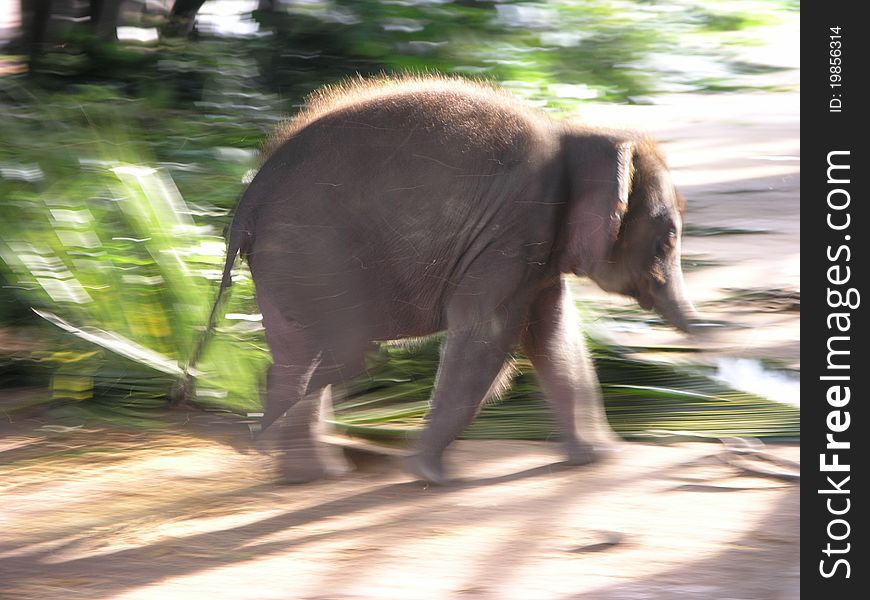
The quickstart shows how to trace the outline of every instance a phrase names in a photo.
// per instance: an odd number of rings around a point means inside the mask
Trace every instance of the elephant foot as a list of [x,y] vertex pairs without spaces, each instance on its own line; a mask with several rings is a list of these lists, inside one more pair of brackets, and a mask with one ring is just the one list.
[[309,445],[298,446],[285,450],[280,457],[279,476],[279,482],[283,484],[298,484],[307,483],[331,477],[335,477],[349,473],[352,469],[341,450],[319,442],[315,442]]
[[616,444],[597,444],[581,443],[577,442],[566,446],[567,465],[580,466],[603,460],[613,455],[617,450]]
[[324,443],[310,436],[299,439],[286,440],[288,431],[279,431],[276,426],[258,436],[254,444],[255,450],[277,470],[278,483],[287,484],[296,484],[307,483],[321,479],[343,475],[354,469],[346,459],[342,450]]
[[323,466],[327,477],[338,477],[349,473],[355,470],[353,463],[348,458],[342,448],[325,443],[319,441],[317,450],[318,452],[318,459]]
[[440,457],[437,458],[420,454],[415,454],[406,460],[406,469],[419,480],[427,482],[436,485],[444,485],[448,481],[444,473],[444,469]]
[[304,484],[324,479],[328,476],[327,470],[320,465],[307,462],[303,464],[289,463],[283,460],[279,470],[278,483],[290,485]]
[[277,455],[278,463],[278,481],[283,484],[298,484],[310,482],[325,478],[328,474],[325,466],[320,460],[317,454],[316,449],[312,443],[293,443],[290,447],[286,447],[286,441],[285,446]]

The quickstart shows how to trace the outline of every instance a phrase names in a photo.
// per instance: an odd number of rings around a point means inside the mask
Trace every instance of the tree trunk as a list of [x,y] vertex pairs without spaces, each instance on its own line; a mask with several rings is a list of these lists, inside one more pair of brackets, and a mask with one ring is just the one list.
[[91,26],[96,36],[101,39],[107,41],[113,41],[117,40],[117,24],[122,0],[91,0],[90,5],[90,12]]
[[206,0],[176,0],[173,5],[169,17],[169,22],[163,31],[164,35],[171,36],[192,35],[196,14]]
[[31,62],[44,53],[46,40],[52,7],[52,0],[20,0],[21,30],[20,44],[23,51],[26,52]]

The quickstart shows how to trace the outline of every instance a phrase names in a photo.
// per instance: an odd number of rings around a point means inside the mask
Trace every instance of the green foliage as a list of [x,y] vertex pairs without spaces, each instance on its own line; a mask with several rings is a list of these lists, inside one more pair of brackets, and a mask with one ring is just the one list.
[[[202,123],[177,127],[174,149],[167,140],[149,144],[147,134],[130,139],[131,124],[120,119],[129,102],[101,86],[83,86],[78,97],[29,97],[30,103],[8,104],[12,118],[4,119],[4,143],[0,148],[0,161],[4,166],[0,212],[0,255],[8,270],[6,275],[27,305],[40,309],[92,335],[85,343],[68,338],[59,350],[41,352],[38,359],[54,367],[53,397],[81,400],[102,398],[143,407],[166,404],[166,395],[178,375],[165,367],[186,360],[209,312],[225,249],[215,218],[225,220],[227,211],[209,202],[213,197],[230,206],[242,188],[241,175],[253,165],[254,154],[233,154],[222,162],[211,144],[223,142],[223,129]],[[204,358],[204,367],[211,375],[202,382],[230,407],[257,409],[260,374],[267,359],[260,336],[240,321],[216,341]],[[230,310],[242,314],[256,313],[251,279],[241,270]],[[189,194],[199,202],[185,201],[171,175],[177,168],[180,181],[200,191]],[[136,115],[140,123],[152,122],[158,109],[144,103]],[[165,362],[145,357],[137,348],[151,351]],[[206,159],[201,163],[181,162],[182,157]],[[20,95],[29,92],[13,85],[7,90]],[[207,139],[205,147],[196,142],[196,131]],[[162,153],[169,161],[154,160],[154,151]]]
[[[616,347],[594,338],[588,338],[602,388],[608,420],[617,432],[629,439],[650,437],[650,430],[686,431],[711,436],[752,436],[772,440],[799,439],[800,409],[751,394],[734,390],[705,375],[698,367],[680,366],[632,357],[636,349]],[[347,399],[337,404],[335,426],[348,434],[387,443],[400,441],[421,425],[427,409],[438,361],[438,338],[414,347],[387,347],[381,364],[372,366],[369,377],[348,386],[343,392]],[[517,369],[511,385],[500,399],[489,402],[463,437],[474,439],[519,439],[544,440],[556,437],[555,424],[535,379],[531,362],[519,355],[515,362]]]
[[[738,63],[729,46],[749,43],[751,28],[776,23],[788,7],[779,2],[685,2],[655,3],[638,0],[616,3],[606,0],[540,0],[397,2],[382,0],[336,0],[286,3],[275,10],[260,10],[238,19],[259,30],[249,38],[216,38],[201,34],[196,42],[168,37],[152,43],[110,43],[96,38],[87,26],[74,27],[70,37],[32,65],[40,83],[55,90],[82,82],[123,84],[125,94],[178,106],[201,99],[212,76],[225,77],[231,70],[241,80],[255,81],[254,88],[279,95],[287,111],[318,86],[357,74],[406,71],[454,73],[496,80],[532,101],[554,108],[572,107],[589,98],[617,101],[638,101],[660,91],[746,88],[746,81],[731,81],[716,69],[714,78],[705,73],[704,64],[724,66],[737,73],[766,67]],[[695,66],[672,66],[673,55],[696,58]]]

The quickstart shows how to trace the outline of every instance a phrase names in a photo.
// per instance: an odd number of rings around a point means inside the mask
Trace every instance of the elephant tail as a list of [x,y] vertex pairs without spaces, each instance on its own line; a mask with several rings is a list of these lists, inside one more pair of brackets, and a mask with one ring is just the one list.
[[253,242],[253,236],[252,227],[247,218],[242,220],[241,215],[237,215],[230,227],[228,238],[228,247],[219,290],[215,303],[215,307],[217,306],[225,289],[232,287],[232,270],[237,255],[244,259],[246,259],[250,253]]
[[226,258],[219,287],[207,321],[206,327],[199,338],[189,361],[184,369],[183,377],[179,387],[172,392],[172,404],[186,406],[194,393],[194,381],[197,375],[196,367],[204,349],[214,332],[226,290],[232,286],[232,271],[237,254],[245,260],[250,254],[253,243],[253,227],[249,216],[238,211],[229,229]]

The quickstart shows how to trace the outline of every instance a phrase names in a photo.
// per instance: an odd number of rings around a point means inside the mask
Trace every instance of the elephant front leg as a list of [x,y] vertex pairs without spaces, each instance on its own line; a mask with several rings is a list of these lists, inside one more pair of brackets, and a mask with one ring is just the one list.
[[606,419],[598,380],[583,340],[577,311],[565,282],[561,281],[557,285],[547,288],[536,298],[531,308],[527,325],[522,338],[523,347],[535,367],[538,379],[555,412],[568,459],[571,464],[587,464],[607,453],[617,439]]
[[512,346],[519,334],[518,327],[513,328],[495,320],[470,329],[450,330],[442,346],[441,358],[426,425],[419,441],[417,453],[409,461],[409,469],[421,479],[434,483],[445,483],[445,476],[442,461],[443,452],[451,442],[463,432],[475,417],[484,401],[496,387]]

